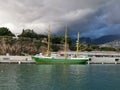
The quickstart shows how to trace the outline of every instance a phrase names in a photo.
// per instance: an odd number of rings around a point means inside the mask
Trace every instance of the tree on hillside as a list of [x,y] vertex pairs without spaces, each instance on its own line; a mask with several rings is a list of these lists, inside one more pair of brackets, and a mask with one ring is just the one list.
[[19,36],[19,37],[23,37],[34,38],[38,38],[38,36],[33,30],[29,29],[24,30],[24,28],[22,32]]
[[55,52],[59,51],[60,50],[60,46],[56,45],[51,45],[52,51]]
[[53,36],[51,40],[53,44],[61,44],[61,40],[63,39],[59,36]]
[[5,27],[1,27],[0,30],[0,36],[15,36],[9,29]]
[[76,49],[76,44],[72,44],[69,46],[70,50],[75,51]]
[[34,30],[28,29],[23,29],[22,33],[18,36],[21,37],[34,38],[39,39],[42,38],[47,38],[47,36],[42,34],[38,34],[33,31]]
[[116,51],[116,49],[112,47],[106,46],[102,47],[99,49],[102,51]]
[[[67,37],[67,42],[70,46],[72,44],[72,40],[71,37]],[[64,43],[65,41],[65,37],[63,37],[65,36],[61,37],[61,43]]]

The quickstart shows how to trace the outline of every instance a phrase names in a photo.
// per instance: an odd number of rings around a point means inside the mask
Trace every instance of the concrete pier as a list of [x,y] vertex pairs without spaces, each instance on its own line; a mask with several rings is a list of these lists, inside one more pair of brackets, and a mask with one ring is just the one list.
[[36,61],[32,60],[31,56],[0,56],[0,64],[35,64],[35,62]]
[[[91,64],[120,64],[120,52],[108,51],[93,51],[87,52],[89,51],[83,51],[85,52],[80,52],[79,51],[78,56],[86,56],[90,57],[90,60],[86,63]],[[69,51],[65,53],[68,55],[66,56],[72,56],[76,55],[76,52],[74,51]],[[64,51],[59,51],[58,54],[60,56],[64,56]]]
[[120,58],[116,57],[91,57],[91,60],[88,61],[88,64],[120,64]]
[[[32,56],[7,56],[3,55],[5,56],[0,56],[0,64],[35,64],[35,61],[30,57]],[[120,57],[90,57],[89,61],[86,63],[91,64],[120,64]]]

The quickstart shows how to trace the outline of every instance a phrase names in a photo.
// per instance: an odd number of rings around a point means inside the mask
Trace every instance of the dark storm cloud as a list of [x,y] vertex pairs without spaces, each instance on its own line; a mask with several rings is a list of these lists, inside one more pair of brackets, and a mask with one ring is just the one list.
[[120,33],[119,29],[120,19],[120,11],[119,13],[120,6],[120,2],[117,0],[63,0],[65,1],[61,0],[0,0],[0,25],[2,26],[6,26],[10,28],[12,32],[16,33],[21,32],[22,29],[25,28],[29,28],[33,29],[37,32],[40,33],[42,33],[46,32],[49,23],[50,25],[51,23],[51,32],[56,33],[60,33],[64,32],[64,28],[67,23],[68,25],[69,31],[69,35],[74,36],[75,36],[78,31],[80,31],[82,36],[98,37],[103,35],[110,34]]

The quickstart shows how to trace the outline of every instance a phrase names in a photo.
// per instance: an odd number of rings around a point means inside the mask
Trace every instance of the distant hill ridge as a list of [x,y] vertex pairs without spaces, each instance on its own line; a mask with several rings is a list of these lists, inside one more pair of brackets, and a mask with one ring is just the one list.
[[120,41],[120,35],[106,35],[108,36],[103,36],[97,39],[93,40],[93,43],[96,44],[103,44],[115,41]]
[[[103,36],[99,38],[95,39],[91,39],[87,37],[84,37],[80,38],[80,40],[82,43],[93,44],[99,44],[97,45],[102,44],[103,44],[111,42],[115,41],[113,42],[117,41],[115,42],[120,41],[120,35],[105,35],[107,36]],[[75,42],[75,38],[73,41]]]

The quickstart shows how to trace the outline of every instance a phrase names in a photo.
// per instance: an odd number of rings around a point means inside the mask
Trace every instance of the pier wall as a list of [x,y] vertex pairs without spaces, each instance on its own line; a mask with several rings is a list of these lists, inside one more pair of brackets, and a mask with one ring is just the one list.
[[31,57],[32,56],[0,56],[0,63],[14,63],[12,64],[16,63],[14,64],[18,63],[19,64],[24,63],[28,64],[26,63],[35,63],[34,59],[33,61]]
[[90,64],[120,64],[120,58],[116,57],[91,57],[89,61],[87,62]]
[[[14,64],[35,64],[35,61],[30,57],[32,56],[8,56],[4,55],[3,57],[1,54],[0,59],[0,63],[2,64],[3,63],[8,64],[6,63],[11,64],[11,63]],[[86,63],[91,64],[120,64],[120,57],[90,57],[89,61]]]

